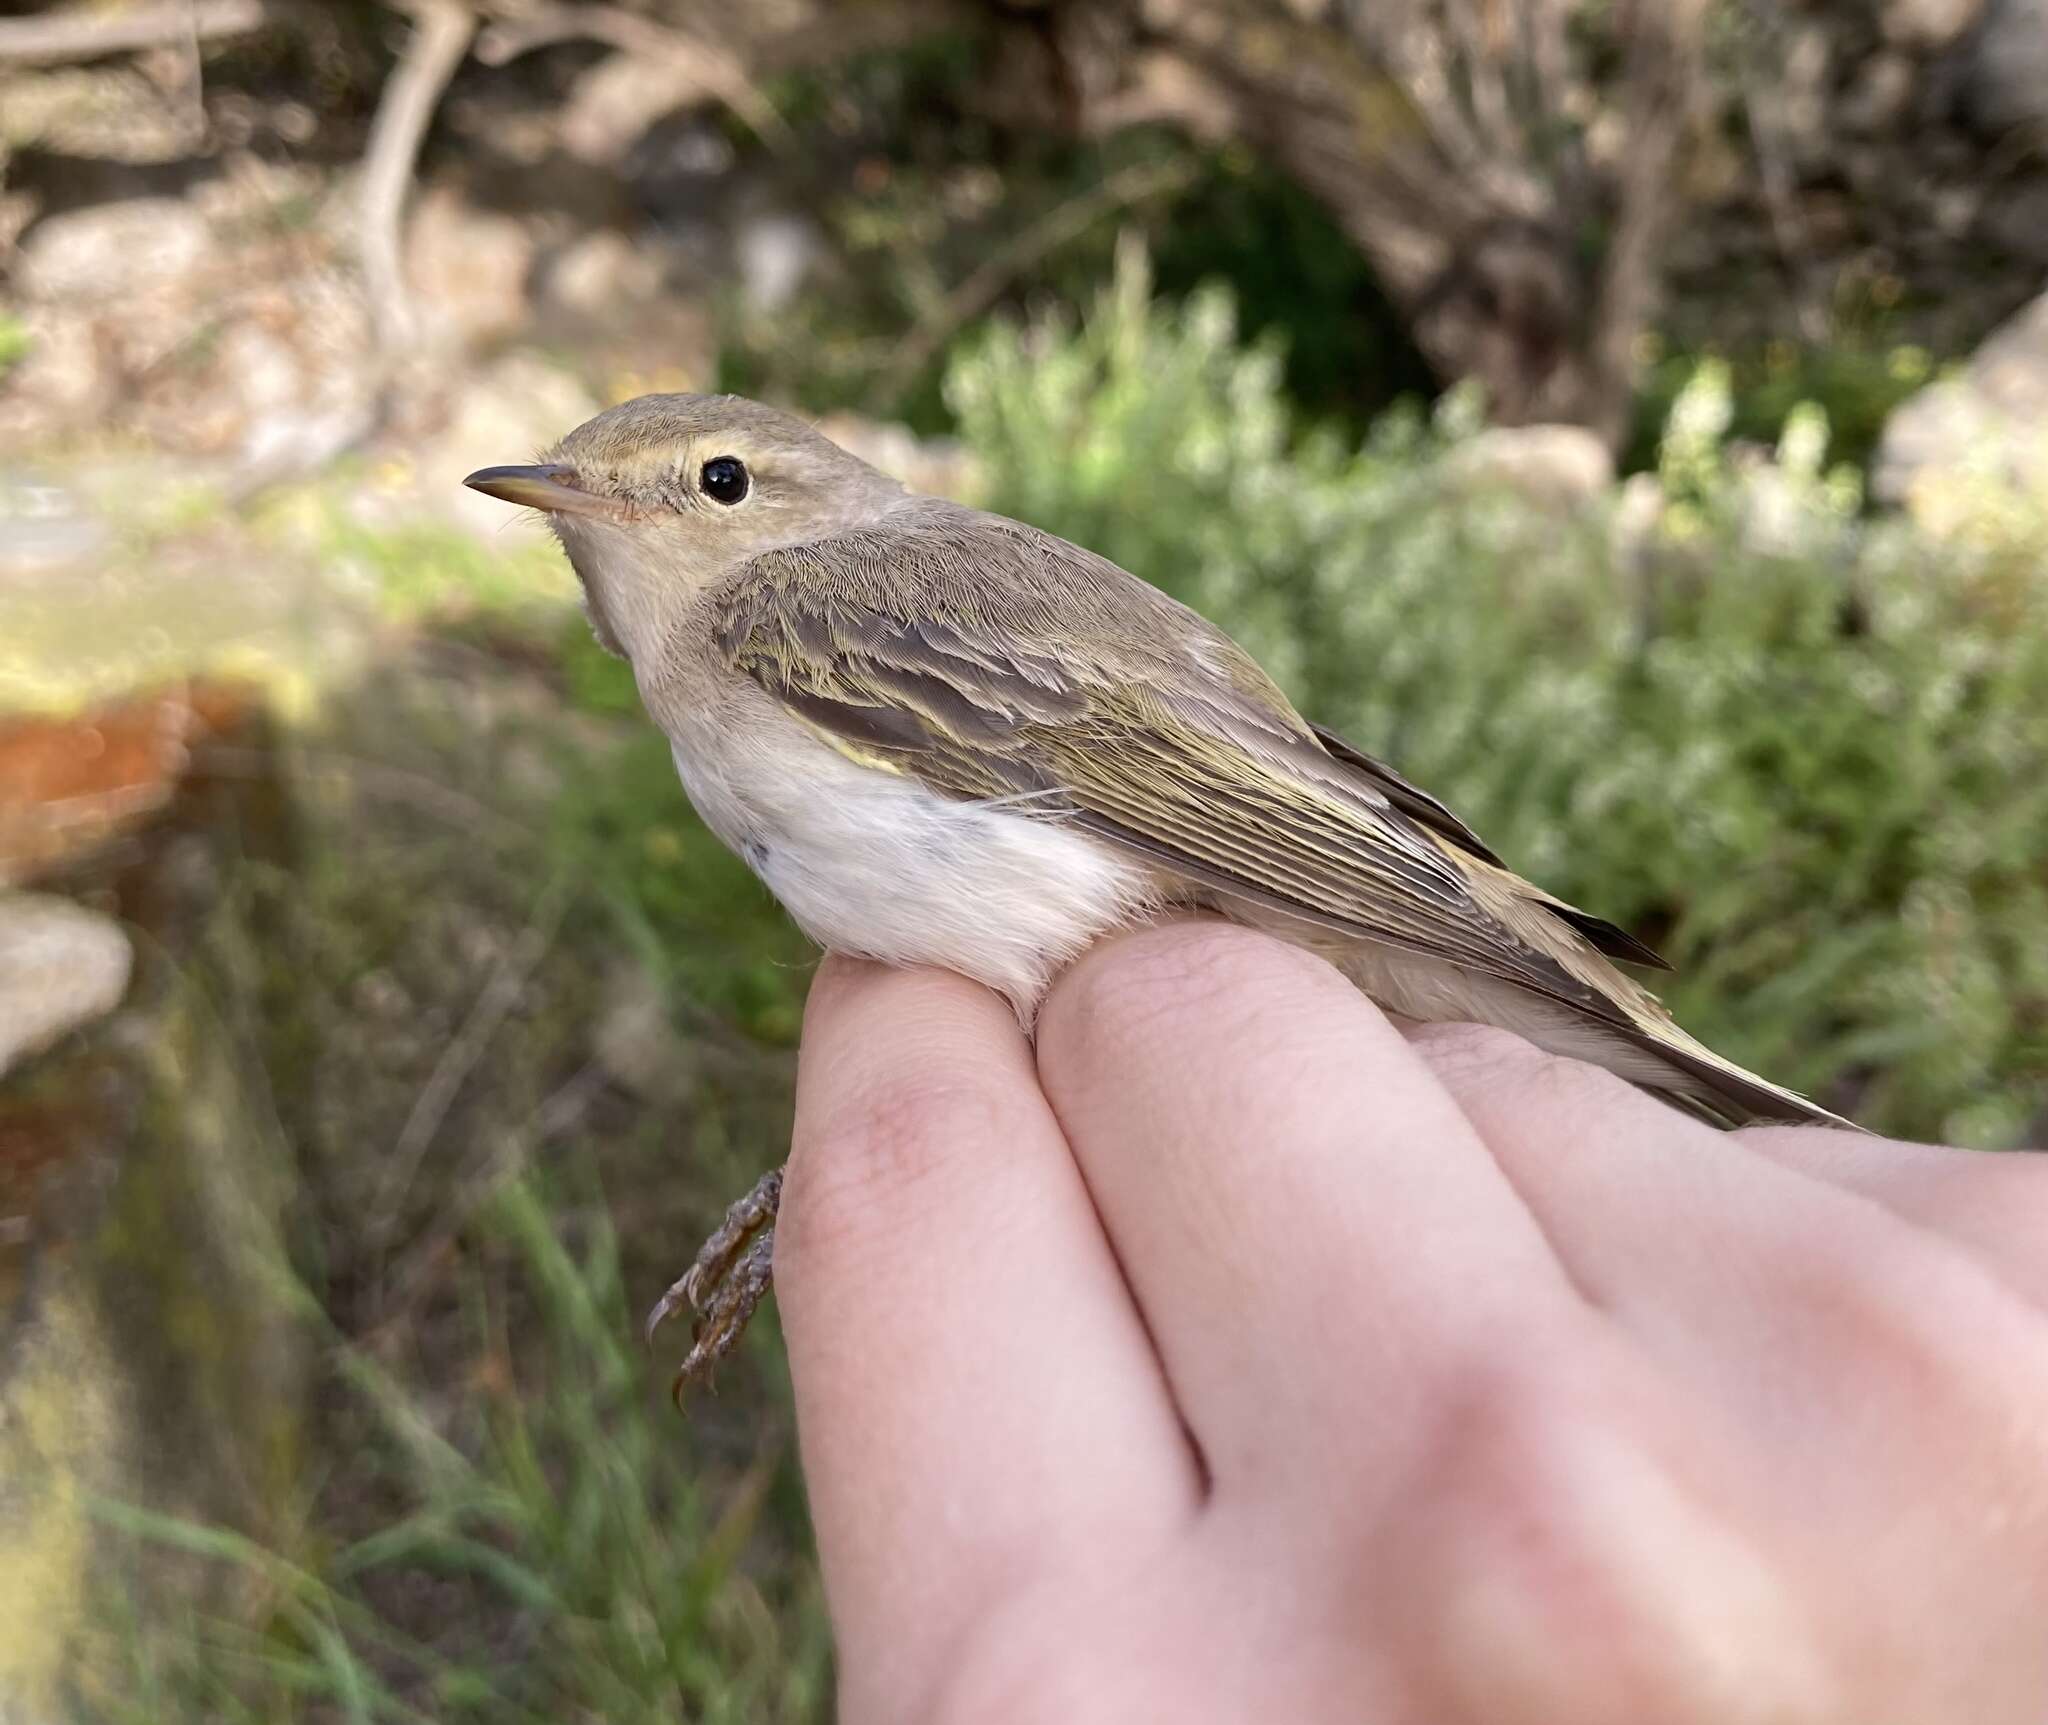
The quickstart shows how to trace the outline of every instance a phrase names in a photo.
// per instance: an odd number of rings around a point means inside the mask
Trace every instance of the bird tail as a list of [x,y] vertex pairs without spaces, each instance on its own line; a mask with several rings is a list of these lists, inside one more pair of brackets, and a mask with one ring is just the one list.
[[1855,1131],[1864,1129],[1791,1090],[1772,1083],[1715,1054],[1668,1022],[1643,1025],[1629,1038],[1671,1075],[1668,1084],[1630,1070],[1626,1075],[1709,1124],[1726,1127],[1770,1123],[1819,1125]]

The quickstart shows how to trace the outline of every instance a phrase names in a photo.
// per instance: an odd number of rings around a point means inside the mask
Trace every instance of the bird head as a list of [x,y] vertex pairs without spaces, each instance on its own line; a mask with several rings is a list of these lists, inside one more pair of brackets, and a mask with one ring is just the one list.
[[902,487],[793,416],[737,396],[655,393],[614,406],[568,433],[534,465],[486,467],[463,481],[473,490],[544,513],[579,577],[594,628],[604,646],[631,659],[659,647],[699,595],[722,576],[762,553],[872,524],[904,498]]

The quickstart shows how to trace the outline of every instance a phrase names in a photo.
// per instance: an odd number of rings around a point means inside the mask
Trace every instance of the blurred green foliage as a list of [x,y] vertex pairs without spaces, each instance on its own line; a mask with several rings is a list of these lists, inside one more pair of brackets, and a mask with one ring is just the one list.
[[[728,1489],[716,1489],[672,1416],[645,1395],[645,1366],[624,1301],[618,1246],[600,1193],[526,1178],[498,1190],[476,1220],[478,1240],[508,1260],[518,1297],[494,1297],[479,1276],[468,1301],[479,1365],[464,1388],[472,1411],[458,1442],[439,1429],[434,1392],[394,1375],[369,1348],[341,1343],[336,1373],[371,1419],[372,1466],[390,1501],[388,1520],[367,1536],[290,1559],[229,1531],[114,1502],[96,1506],[102,1520],[150,1550],[234,1568],[246,1578],[244,1606],[232,1614],[191,1611],[177,1625],[110,1624],[133,1664],[109,1702],[90,1711],[110,1722],[182,1719],[547,1722],[589,1718],[620,1725],[684,1719],[740,1725],[819,1718],[828,1692],[829,1651],[811,1572],[759,1578],[744,1560],[759,1520],[775,1507],[773,1458],[758,1460]],[[393,1595],[427,1586],[438,1590],[449,1621],[422,1637]],[[531,1312],[532,1339],[507,1335],[523,1312]]]
[[[1835,458],[1866,468],[1875,454],[1885,421],[1894,407],[1929,381],[1933,363],[1924,348],[1846,336],[1826,346],[1780,341],[1729,358],[1733,397],[1732,436],[1760,443],[1775,441],[1793,410],[1805,403],[1820,407],[1828,416]],[[1625,471],[1655,468],[1659,446],[1673,406],[1707,356],[1693,352],[1658,353],[1646,367],[1639,386],[1630,437],[1621,457]]]
[[20,319],[9,313],[0,312],[0,376],[4,374],[28,355],[32,342],[29,331]]
[[388,620],[438,619],[486,613],[505,618],[552,613],[575,594],[575,583],[552,539],[531,530],[501,534],[489,540],[388,500],[381,509],[364,509],[359,501],[389,475],[366,474],[359,462],[345,462],[313,483],[278,492],[260,501],[251,522],[263,543],[315,555],[341,586],[356,585],[378,613]]
[[1554,891],[1649,935],[1679,967],[1663,992],[1687,1025],[1730,1057],[1842,1106],[1876,1129],[1978,1144],[2011,1144],[2037,1125],[2048,1069],[2048,597],[2040,540],[1974,550],[1928,542],[1899,522],[1862,523],[1854,474],[1824,469],[1825,423],[1812,407],[1792,417],[1780,462],[1744,466],[1723,443],[1733,413],[1726,370],[1708,366],[1670,412],[1654,483],[1567,516],[1498,488],[1456,483],[1436,459],[1469,428],[1470,405],[1451,397],[1432,423],[1397,413],[1358,448],[1329,433],[1296,436],[1273,351],[1239,344],[1227,298],[1203,293],[1177,311],[1153,305],[1142,272],[1128,265],[1088,318],[997,326],[952,370],[948,397],[995,487],[989,504],[1093,546],[1237,632],[1310,712],[1445,796],[1514,864]]

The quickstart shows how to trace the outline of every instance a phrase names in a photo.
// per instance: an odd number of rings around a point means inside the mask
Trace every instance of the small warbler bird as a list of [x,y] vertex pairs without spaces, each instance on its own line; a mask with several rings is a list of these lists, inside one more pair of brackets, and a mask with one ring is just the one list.
[[[1717,1056],[1679,1029],[1653,995],[1616,966],[1662,962],[1629,934],[1517,877],[1451,810],[1388,766],[1303,718],[1246,652],[1201,616],[1097,554],[1015,521],[909,491],[791,416],[738,397],[661,394],[622,403],[569,433],[538,465],[485,468],[465,480],[474,490],[545,513],[574,566],[598,640],[627,659],[693,805],[822,947],[889,963],[945,966],[1006,995],[1027,1028],[1059,969],[1105,932],[1175,909],[1215,912],[1317,951],[1386,1009],[1420,1021],[1471,1020],[1503,1027],[1550,1051],[1593,1062],[1711,1122],[1846,1122]],[[740,1202],[649,1323],[688,1301],[701,1316],[678,1388],[727,1351],[769,1283],[779,1171]]]

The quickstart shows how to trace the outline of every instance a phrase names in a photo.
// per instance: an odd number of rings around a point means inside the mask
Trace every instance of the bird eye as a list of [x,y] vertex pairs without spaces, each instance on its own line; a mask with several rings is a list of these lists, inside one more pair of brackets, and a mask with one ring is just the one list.
[[704,463],[700,473],[700,485],[705,494],[723,505],[736,505],[745,498],[749,489],[749,474],[743,462],[733,456],[718,456]]

